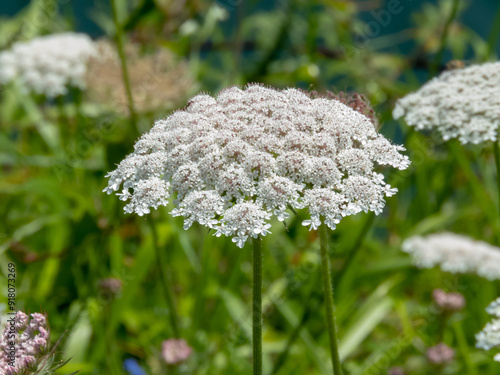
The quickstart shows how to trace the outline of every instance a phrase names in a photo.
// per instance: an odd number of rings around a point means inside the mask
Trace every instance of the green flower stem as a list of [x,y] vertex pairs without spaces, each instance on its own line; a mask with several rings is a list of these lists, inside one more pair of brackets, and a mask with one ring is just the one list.
[[466,370],[466,375],[478,375],[474,364],[470,356],[470,349],[469,349],[462,325],[462,322],[456,320],[453,324],[454,331],[461,357],[465,364]]
[[163,286],[167,304],[169,309],[169,316],[173,332],[175,337],[178,338],[180,337],[180,330],[179,319],[175,303],[173,292],[171,288],[172,283],[171,274],[167,263],[165,260],[164,255],[159,245],[157,228],[154,219],[150,218],[149,221],[153,238],[153,245],[155,249],[155,253],[160,271]]
[[333,375],[341,375],[340,363],[338,351],[338,347],[336,333],[333,294],[333,287],[331,277],[329,255],[328,234],[326,225],[322,223],[319,228],[320,245],[321,255],[321,262],[323,285],[326,311],[327,315],[327,325],[329,336],[331,357],[333,368]]
[[140,135],[137,127],[137,117],[133,101],[131,85],[128,70],[126,58],[124,50],[123,35],[123,30],[122,26],[119,21],[118,17],[117,0],[111,0],[113,19],[115,27],[115,40],[121,65],[123,82],[124,82],[130,115],[130,119],[131,129],[133,133],[134,137]]
[[[276,374],[284,364],[286,359],[293,344],[297,339],[302,329],[310,318],[312,317],[316,307],[314,302],[315,298],[317,281],[320,282],[314,278],[311,284],[311,289],[304,304],[305,308],[302,314],[302,316],[299,322],[293,330],[289,337],[284,349],[280,354],[276,361],[271,374]],[[362,246],[363,242],[372,226],[375,216],[372,212],[368,216],[353,245],[347,252],[348,256],[341,270],[334,276],[334,285],[339,285],[342,279],[355,257],[359,250]],[[316,277],[316,273],[312,276]]]
[[262,239],[259,237],[252,239],[253,249],[253,310],[252,314],[253,318],[253,324],[252,329],[253,335],[253,375],[262,375]]

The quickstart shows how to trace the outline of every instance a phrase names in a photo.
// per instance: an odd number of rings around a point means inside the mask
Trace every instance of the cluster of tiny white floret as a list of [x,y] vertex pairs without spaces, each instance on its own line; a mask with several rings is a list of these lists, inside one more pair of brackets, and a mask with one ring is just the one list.
[[15,42],[9,50],[0,52],[0,84],[6,84],[17,79],[22,89],[26,91],[44,95],[50,99],[67,93],[67,86],[72,86],[84,88],[85,84],[85,77],[88,58],[96,54],[95,44],[87,35],[75,33],[62,33],[39,37],[26,42]]
[[[476,347],[485,350],[489,350],[493,348],[500,348],[500,298],[498,298],[490,304],[486,309],[487,313],[495,317],[491,322],[486,324],[482,331],[475,335],[476,341]],[[500,362],[500,352],[494,356],[494,360]]]
[[323,216],[325,225],[333,229],[342,218],[362,211],[380,213],[385,203],[384,197],[393,195],[397,190],[385,183],[383,175],[374,171],[375,165],[389,165],[401,169],[408,168],[409,158],[399,153],[404,147],[393,145],[377,132],[369,118],[336,100],[313,98],[305,92],[295,89],[277,90],[252,83],[244,89],[232,87],[220,92],[216,98],[203,94],[198,95],[189,101],[187,107],[156,123],[149,133],[143,135],[135,145],[135,151],[124,159],[113,172],[108,173],[109,183],[105,190],[108,194],[123,189],[118,194],[127,204],[124,211],[141,215],[149,213],[151,208],[166,204],[173,193],[176,207],[171,213],[185,218],[184,229],[188,228],[195,222],[215,230],[217,236],[224,235],[233,237],[233,241],[241,248],[249,237],[265,236],[269,231],[272,215],[282,222],[290,216],[287,210],[309,208],[309,217],[302,223],[314,230],[319,226]]
[[497,129],[500,124],[500,62],[492,62],[444,72],[424,85],[417,91],[406,96],[398,101],[393,112],[394,118],[404,117],[407,123],[419,130],[437,128],[440,132],[445,141],[453,138],[458,138],[462,144],[472,143],[476,144],[488,141],[495,141],[497,136]]
[[432,234],[424,237],[420,236],[411,237],[404,242],[402,246],[403,251],[407,252],[412,256],[414,264],[422,268],[431,268],[438,265],[443,271],[454,273],[474,273],[489,280],[496,280],[500,279],[500,248],[491,245],[487,243],[475,240],[465,236],[452,233],[446,233]]

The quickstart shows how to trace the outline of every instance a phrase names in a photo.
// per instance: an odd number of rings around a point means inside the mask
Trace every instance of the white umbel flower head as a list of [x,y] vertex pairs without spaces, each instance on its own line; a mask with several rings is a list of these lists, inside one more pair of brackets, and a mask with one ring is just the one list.
[[412,256],[414,264],[422,268],[431,268],[438,265],[443,271],[454,273],[474,273],[489,280],[496,280],[500,279],[500,248],[496,247],[484,242],[478,241],[462,235],[444,232],[445,233],[433,234],[424,237],[420,236],[415,236],[408,239],[402,245],[403,250]]
[[393,194],[397,191],[385,183],[383,175],[374,172],[375,165],[389,165],[403,170],[409,166],[408,157],[400,154],[404,147],[393,145],[378,132],[369,118],[337,100],[315,97],[296,89],[277,90],[252,83],[244,89],[232,87],[220,92],[216,98],[201,93],[190,100],[186,108],[156,122],[153,128],[136,143],[134,152],[126,157],[113,172],[108,173],[109,183],[104,191],[109,194],[117,191],[122,200],[130,202],[125,206],[125,212],[135,212],[141,215],[148,213],[149,208],[167,204],[169,197],[173,195],[176,207],[171,215],[184,217],[186,230],[195,222],[215,230],[216,235],[231,236],[238,247],[243,247],[248,238],[267,235],[270,228],[269,221],[273,215],[281,222],[290,216],[286,210],[307,208],[310,216],[302,223],[315,230],[322,222],[333,229],[344,216],[355,214],[361,211],[380,213],[385,203],[385,197]]
[[62,33],[39,37],[26,42],[15,42],[9,50],[0,52],[0,84],[5,84],[16,79],[20,81],[21,86],[24,90],[38,94],[42,94],[49,98],[53,98],[67,93],[67,86],[72,86],[84,88],[85,84],[85,74],[89,57],[96,54],[96,49],[93,41],[86,34],[70,33]]
[[[492,321],[486,324],[482,331],[475,335],[476,341],[476,347],[485,350],[489,350],[493,348],[500,348],[500,298],[498,298],[490,304],[486,309],[489,314],[495,317]],[[500,362],[500,352],[494,356],[494,361]]]
[[476,144],[488,141],[495,141],[497,130],[500,124],[500,62],[492,62],[444,72],[424,85],[417,91],[397,101],[393,114],[396,119],[404,117],[409,126],[414,126],[418,130],[437,128],[445,141],[457,137],[462,144],[472,143]]

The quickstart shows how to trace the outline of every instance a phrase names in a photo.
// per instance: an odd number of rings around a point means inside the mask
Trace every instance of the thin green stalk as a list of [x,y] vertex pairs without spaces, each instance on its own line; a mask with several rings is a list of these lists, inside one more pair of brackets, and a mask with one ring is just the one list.
[[500,152],[498,142],[498,138],[494,143],[493,141],[495,162],[497,171],[497,186],[498,202],[499,214],[500,212]]
[[122,75],[123,80],[126,92],[127,99],[130,115],[130,119],[131,129],[134,136],[138,136],[139,132],[137,126],[137,117],[136,112],[134,106],[131,85],[130,80],[124,48],[123,37],[123,29],[121,24],[118,18],[117,0],[111,0],[113,19],[115,27],[115,40],[121,65]]
[[169,309],[169,316],[173,332],[175,337],[178,338],[180,337],[179,319],[175,303],[173,292],[171,288],[172,283],[171,274],[167,263],[165,260],[164,255],[160,248],[158,238],[158,234],[154,219],[150,218],[149,223],[150,223],[153,239],[153,245],[155,249],[155,253],[157,260],[159,268],[167,304]]
[[259,237],[252,240],[253,246],[253,323],[252,327],[253,339],[253,375],[262,375],[262,239]]
[[[278,357],[271,373],[272,374],[276,374],[283,365],[287,357],[292,346],[298,337],[302,329],[312,315],[315,309],[314,298],[316,290],[316,279],[311,284],[311,289],[304,304],[305,306],[301,319],[290,335],[284,349]],[[348,256],[342,268],[334,277],[334,285],[339,285],[345,273],[354,259],[359,250],[362,246],[363,242],[371,227],[374,221],[375,215],[369,214],[352,247],[347,251]]]
[[465,364],[467,371],[467,375],[478,375],[474,364],[470,356],[469,348],[467,342],[465,335],[463,330],[462,323],[458,321],[453,323],[453,327],[461,356]]
[[340,363],[338,351],[337,336],[336,332],[333,293],[333,288],[330,269],[328,235],[326,226],[323,222],[319,229],[321,257],[321,262],[323,285],[327,318],[327,325],[329,336],[331,357],[333,368],[333,375],[341,375]]
[[429,73],[431,78],[437,73],[443,57],[447,42],[448,37],[449,29],[457,14],[460,3],[460,0],[454,0],[453,6],[449,16],[445,23],[441,37],[440,44],[440,48],[436,55],[432,65]]

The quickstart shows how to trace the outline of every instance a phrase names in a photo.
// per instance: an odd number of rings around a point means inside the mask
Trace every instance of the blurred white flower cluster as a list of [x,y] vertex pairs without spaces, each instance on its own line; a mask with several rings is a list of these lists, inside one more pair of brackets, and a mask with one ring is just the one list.
[[173,215],[185,217],[185,230],[195,222],[216,230],[216,235],[232,236],[235,243],[241,248],[248,238],[267,234],[270,227],[269,221],[274,214],[281,222],[290,216],[285,210],[308,208],[310,217],[302,223],[315,230],[321,223],[320,217],[324,217],[326,225],[333,229],[342,217],[364,211],[381,212],[385,204],[384,196],[391,196],[397,191],[384,182],[384,175],[374,172],[375,164],[388,165],[401,169],[408,168],[409,158],[400,154],[404,147],[393,145],[375,130],[373,123],[366,116],[335,100],[316,98],[296,89],[278,90],[253,84],[243,89],[232,87],[220,92],[216,98],[201,94],[190,100],[187,107],[156,123],[149,133],[142,136],[135,146],[135,151],[124,159],[115,171],[108,173],[109,183],[105,191],[110,194],[121,189],[118,194],[123,201],[130,201],[125,207],[127,213],[148,214],[152,208],[167,204],[170,196],[175,194]]
[[[492,321],[486,324],[482,331],[475,335],[476,341],[476,347],[485,350],[489,350],[495,347],[500,348],[500,298],[498,298],[490,304],[486,309],[487,313],[495,317]],[[494,357],[495,361],[500,362],[500,353],[497,353]]]
[[67,85],[84,88],[87,60],[96,54],[94,43],[87,35],[74,33],[62,33],[39,37],[26,42],[15,42],[9,50],[0,52],[0,85],[18,79],[22,89],[31,92],[44,95],[50,99],[67,93]]
[[500,62],[493,62],[445,72],[425,84],[417,91],[406,96],[398,101],[393,112],[394,118],[404,117],[407,123],[419,130],[437,128],[441,133],[445,141],[454,138],[458,138],[462,144],[472,143],[476,144],[487,141],[495,141],[497,136],[497,129],[500,123]]
[[431,268],[438,265],[443,271],[454,273],[474,273],[489,280],[496,280],[500,279],[500,249],[487,243],[475,240],[465,236],[452,233],[443,232],[445,233],[432,234],[425,237],[419,236],[415,236],[408,239],[402,244],[402,249],[412,256],[414,264],[422,268]]

